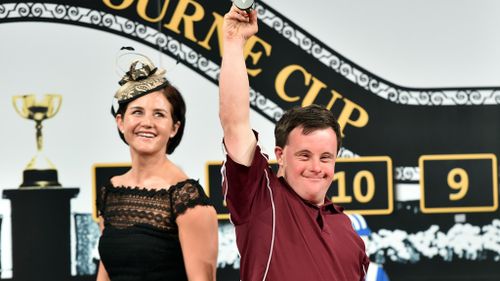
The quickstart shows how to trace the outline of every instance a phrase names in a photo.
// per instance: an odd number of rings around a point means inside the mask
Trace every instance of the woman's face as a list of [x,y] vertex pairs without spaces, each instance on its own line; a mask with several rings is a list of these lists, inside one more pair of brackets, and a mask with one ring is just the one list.
[[119,114],[115,117],[119,129],[123,134],[132,151],[142,154],[153,154],[160,153],[165,154],[167,143],[176,134],[180,124],[179,122],[174,123],[172,116],[172,107],[164,95],[162,91],[156,91],[138,98],[130,102],[123,116]]

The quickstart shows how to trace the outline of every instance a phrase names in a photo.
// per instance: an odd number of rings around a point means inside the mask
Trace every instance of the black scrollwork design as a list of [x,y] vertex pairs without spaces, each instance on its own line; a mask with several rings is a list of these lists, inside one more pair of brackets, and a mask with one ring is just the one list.
[[467,103],[469,95],[464,91],[458,91],[454,97],[453,98],[454,101],[458,104],[463,105]]
[[292,40],[296,40],[294,29],[290,26],[289,25],[285,25],[282,29],[282,33],[283,37]]
[[53,14],[56,19],[63,19],[67,14],[67,7],[64,5],[58,5],[52,10],[53,12]]
[[114,24],[116,24],[115,18],[111,15],[107,14],[105,14],[102,20],[102,25],[105,27],[111,28]]
[[431,94],[431,101],[432,105],[442,105],[444,102],[446,98],[446,97],[444,93],[440,91],[437,91]]
[[255,9],[258,17],[260,18],[260,17],[265,15],[266,11],[260,4],[256,4],[256,5]]
[[30,6],[27,4],[23,3],[19,3],[16,7],[16,12],[22,17],[28,17],[30,13]]
[[351,77],[352,71],[352,66],[348,64],[343,61],[341,63],[340,69],[340,73],[347,78],[349,78],[350,75]]
[[6,10],[5,5],[1,4],[0,7],[0,18],[4,18],[5,17],[7,13],[6,14],[7,8]]
[[136,24],[135,32],[137,37],[141,39],[146,39],[148,36],[148,29],[145,25],[141,24]]
[[196,65],[198,61],[199,57],[198,53],[197,53],[191,49],[188,49],[186,53],[186,61],[191,64],[194,65]]
[[326,53],[324,52],[322,47],[321,46],[317,44],[313,44],[313,46],[309,49],[311,49],[311,53],[316,59],[321,60],[326,57],[327,57]]
[[381,91],[381,85],[379,81],[375,79],[371,79],[373,80],[370,80],[369,85],[368,83],[369,90],[377,94]]
[[395,175],[394,179],[397,181],[407,181],[405,182],[412,181],[419,181],[420,176],[419,171],[419,167],[395,167],[394,172],[395,170]]
[[271,120],[275,120],[276,121],[280,119],[283,113],[283,109],[281,108],[273,102],[263,95],[253,89],[250,89],[249,95],[250,101],[251,106],[258,110],[262,113],[268,116]]
[[102,17],[100,12],[96,11],[91,11],[89,14],[89,18],[91,22],[92,23],[96,25],[100,25],[102,21]]
[[161,33],[159,33],[156,38],[156,42],[155,40],[156,45],[157,45],[163,49],[167,46],[168,41],[167,36]]
[[207,59],[203,57],[198,60],[198,67],[203,70],[207,70],[205,69],[209,66],[209,62],[208,59]]
[[493,91],[492,96],[494,97],[493,100],[498,104],[500,104],[500,91]]
[[404,104],[409,104],[411,99],[410,94],[408,92],[404,91],[400,91],[399,98],[399,103]]
[[388,99],[393,102],[397,103],[399,100],[399,94],[395,89],[391,87],[391,88],[388,89],[387,94]]
[[122,32],[126,33],[127,34],[133,34],[135,29],[136,23],[130,20],[126,20],[121,26],[122,28]]
[[173,54],[182,59],[184,59],[183,53],[182,55],[180,51],[180,46],[179,42],[178,42],[174,40],[170,40],[167,45],[167,48],[169,52]]
[[310,50],[313,44],[313,42],[309,37],[305,37],[302,33],[301,36],[300,45],[302,49],[309,53],[311,53],[311,51]]
[[471,93],[469,95],[469,99],[472,104],[476,105],[483,104],[486,98],[478,91],[471,91]]
[[273,117],[274,120],[280,120],[283,115],[283,110],[281,108],[277,108],[274,112],[272,117]]
[[430,96],[428,92],[419,92],[417,96],[417,103],[420,105],[428,105],[430,101]]
[[35,3],[31,8],[31,12],[34,17],[38,17],[42,16],[45,10],[44,5],[40,3]]
[[370,77],[366,74],[362,73],[362,74],[358,76],[357,83],[362,87],[366,89],[368,88],[368,84],[370,81]]
[[[79,8],[75,7],[68,7],[68,16],[70,20],[75,21],[80,21],[83,15],[80,12],[82,11]],[[103,14],[102,12],[101,16]]]
[[340,59],[336,56],[332,56],[334,55],[330,56],[329,60],[329,64],[331,68],[337,71],[339,71],[339,70],[341,63]]

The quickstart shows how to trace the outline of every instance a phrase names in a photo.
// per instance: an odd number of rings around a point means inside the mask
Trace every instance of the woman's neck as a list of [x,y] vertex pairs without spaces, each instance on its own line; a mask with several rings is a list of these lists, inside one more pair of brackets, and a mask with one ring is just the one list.
[[170,179],[170,172],[176,170],[174,164],[169,160],[165,154],[160,155],[160,154],[147,155],[131,152],[131,168],[127,174],[126,181],[131,185],[146,187],[144,186],[153,187],[163,187],[172,183]]

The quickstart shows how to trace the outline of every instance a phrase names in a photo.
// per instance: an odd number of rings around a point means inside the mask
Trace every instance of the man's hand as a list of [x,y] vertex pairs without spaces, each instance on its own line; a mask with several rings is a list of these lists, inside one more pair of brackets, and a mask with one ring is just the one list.
[[256,11],[247,12],[239,9],[235,6],[233,4],[229,12],[225,14],[223,27],[225,39],[227,41],[239,41],[243,43],[252,36],[257,33],[258,29]]

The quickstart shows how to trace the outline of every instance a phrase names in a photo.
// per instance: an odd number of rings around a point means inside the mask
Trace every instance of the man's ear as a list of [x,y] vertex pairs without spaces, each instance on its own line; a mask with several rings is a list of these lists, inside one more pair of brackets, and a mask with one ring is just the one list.
[[280,146],[275,146],[274,152],[275,152],[276,159],[279,166],[283,166],[283,148],[279,147]]

